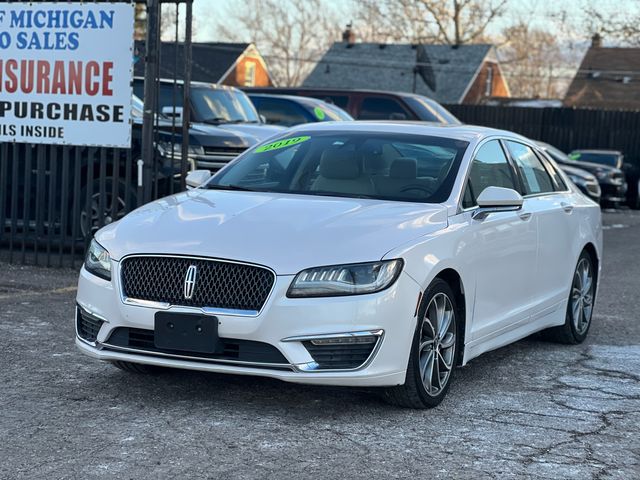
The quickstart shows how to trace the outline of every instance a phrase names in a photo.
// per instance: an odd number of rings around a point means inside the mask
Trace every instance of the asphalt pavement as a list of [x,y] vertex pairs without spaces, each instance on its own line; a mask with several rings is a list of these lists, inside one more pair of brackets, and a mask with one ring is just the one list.
[[73,318],[76,271],[0,264],[0,479],[106,479],[209,478],[213,479],[304,478],[457,478],[640,479],[640,320],[637,313],[640,296],[640,212],[623,211],[605,213],[605,256],[601,289],[589,338],[579,347],[549,343],[533,337],[485,355],[456,370],[449,396],[434,410],[418,411],[390,407],[371,390],[301,386],[268,379],[179,371],[150,376],[132,375],[82,355],[74,348]]

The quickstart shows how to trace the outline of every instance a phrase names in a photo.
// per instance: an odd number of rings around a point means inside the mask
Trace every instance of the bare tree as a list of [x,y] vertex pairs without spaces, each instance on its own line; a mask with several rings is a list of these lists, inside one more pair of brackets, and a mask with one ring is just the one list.
[[507,78],[512,95],[516,97],[533,98],[561,98],[569,84],[563,74],[569,66],[574,67],[565,56],[563,45],[558,44],[556,37],[550,33],[530,26],[526,21],[522,20],[502,31],[503,42],[498,49],[502,69]]
[[631,3],[631,5],[620,8],[613,11],[604,9],[601,2],[588,2],[585,6],[585,14],[584,16],[586,27],[591,34],[600,33],[622,44],[635,46],[640,45],[640,2],[636,1]]
[[[162,6],[160,24],[160,33],[162,40],[169,41],[175,41],[176,35],[176,19],[178,18],[175,5],[168,4]],[[140,40],[144,41],[146,39],[147,17],[146,5],[139,3],[135,5],[135,13],[134,36],[135,40]],[[179,17],[179,35],[177,39],[184,40],[185,29],[184,22],[184,12],[182,11]],[[197,25],[194,20],[192,27],[193,35],[195,35]]]
[[336,14],[329,5],[318,0],[248,0],[243,3],[243,8],[239,10],[235,4],[229,6],[226,14],[222,15],[225,21],[217,26],[224,39],[232,41],[249,41],[255,42],[268,61],[271,73],[278,84],[287,86],[300,84],[329,46],[339,35],[339,21]]
[[364,31],[363,39],[371,41],[405,41],[415,43],[434,42],[450,44],[458,44],[476,43],[486,40],[486,28],[504,14],[508,0],[363,0],[356,5],[356,27]]

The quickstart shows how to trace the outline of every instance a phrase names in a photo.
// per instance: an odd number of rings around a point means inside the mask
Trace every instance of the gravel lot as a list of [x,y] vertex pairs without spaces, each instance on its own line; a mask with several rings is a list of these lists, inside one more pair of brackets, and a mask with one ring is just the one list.
[[439,408],[427,412],[391,408],[368,390],[300,386],[267,379],[177,371],[149,377],[131,375],[81,355],[73,346],[73,313],[76,275],[74,271],[12,266],[0,262],[0,439],[0,479],[33,478],[213,478],[466,478],[519,477],[577,479],[640,478],[640,323],[637,312],[640,289],[640,213],[623,211],[605,213],[605,262],[601,290],[590,335],[585,344],[573,347],[551,344],[532,338],[487,354],[458,369],[448,397]]

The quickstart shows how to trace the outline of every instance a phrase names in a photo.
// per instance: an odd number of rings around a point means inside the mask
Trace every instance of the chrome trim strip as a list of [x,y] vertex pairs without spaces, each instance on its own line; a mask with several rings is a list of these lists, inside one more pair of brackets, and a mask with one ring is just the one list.
[[[118,284],[117,286],[122,303],[126,305],[166,310],[173,308],[177,308],[184,309],[209,315],[223,315],[245,317],[256,317],[260,315],[268,303],[275,289],[277,281],[277,275],[274,270],[266,266],[252,263],[218,258],[214,257],[205,257],[184,255],[166,254],[131,254],[123,257],[119,260],[118,271]],[[273,275],[273,284],[262,306],[261,310],[257,311],[253,310],[246,310],[228,309],[212,307],[197,307],[138,299],[126,297],[123,290],[122,265],[125,260],[131,258],[141,258],[139,257],[190,259],[242,265],[265,269]]]
[[293,366],[289,364],[271,363],[248,362],[237,360],[211,359],[203,357],[196,357],[185,355],[167,354],[167,353],[151,351],[142,349],[137,349],[112,345],[108,343],[99,343],[98,341],[96,347],[116,350],[126,352],[150,356],[157,356],[185,360],[189,360],[210,363],[217,363],[241,366],[246,367],[276,368],[283,369],[294,370]]
[[330,334],[321,334],[315,335],[297,336],[287,337],[282,339],[281,342],[295,342],[310,341],[318,339],[343,338],[348,337],[376,336],[381,337],[384,333],[384,329],[378,329],[376,330],[360,331],[340,333]]
[[348,369],[319,369],[319,364],[314,361],[301,364],[296,364],[292,365],[295,371],[303,373],[311,373],[316,374],[342,372],[354,372],[364,369],[370,365],[380,349],[384,339],[384,330],[380,329],[377,330],[350,332],[338,334],[329,334],[306,336],[288,337],[280,341],[285,342],[297,341],[299,342],[322,338],[338,338],[360,336],[369,336],[373,335],[378,337],[377,341],[368,358],[360,365],[354,368]]

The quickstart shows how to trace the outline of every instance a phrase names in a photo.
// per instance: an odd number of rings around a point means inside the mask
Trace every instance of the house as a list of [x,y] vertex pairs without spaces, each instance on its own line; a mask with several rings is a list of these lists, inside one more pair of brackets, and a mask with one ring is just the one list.
[[[267,87],[274,85],[265,61],[254,44],[250,43],[231,43],[207,42],[207,43],[192,43],[192,80],[210,83],[216,83],[232,86],[254,86]],[[177,53],[177,78],[182,79],[184,70],[184,44],[180,42],[161,42],[160,55],[160,78],[174,78]],[[135,45],[135,54],[134,59],[136,76],[144,76],[144,42],[137,41]]]
[[621,48],[603,47],[601,36],[597,34],[593,36],[591,45],[585,55],[577,72],[570,85],[564,100],[566,106],[585,108],[640,110],[640,48]]
[[347,31],[343,36],[343,41],[334,43],[303,83],[303,87],[314,87],[385,90],[418,93],[445,104],[477,104],[487,97],[510,97],[508,85],[502,73],[494,46],[486,44],[464,45],[397,44],[359,43],[353,42],[353,36]]

